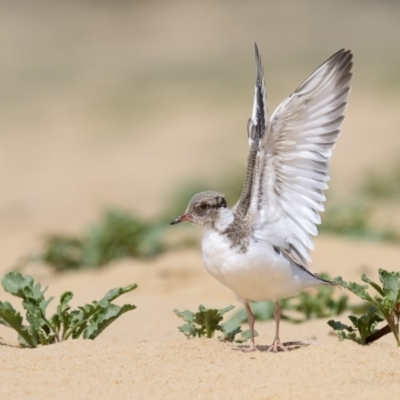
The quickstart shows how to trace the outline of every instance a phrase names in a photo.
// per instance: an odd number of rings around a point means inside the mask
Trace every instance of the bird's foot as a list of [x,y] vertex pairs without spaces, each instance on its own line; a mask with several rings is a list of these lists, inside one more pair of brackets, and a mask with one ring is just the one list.
[[232,348],[235,350],[238,350],[244,352],[253,352],[258,351],[254,343],[253,343],[248,347],[240,346]]
[[280,340],[279,338],[277,339],[275,339],[271,346],[268,347],[267,352],[273,352],[275,353],[279,351],[280,350],[285,351],[289,351],[289,348],[284,345]]
[[279,339],[275,339],[272,345],[268,347],[267,352],[277,352],[281,350],[284,351],[289,351],[293,349],[297,349],[301,347],[305,347],[310,345],[311,343],[312,342],[294,341],[282,343]]
[[253,352],[257,351],[257,349],[254,343],[252,344],[248,347],[240,349],[244,352]]

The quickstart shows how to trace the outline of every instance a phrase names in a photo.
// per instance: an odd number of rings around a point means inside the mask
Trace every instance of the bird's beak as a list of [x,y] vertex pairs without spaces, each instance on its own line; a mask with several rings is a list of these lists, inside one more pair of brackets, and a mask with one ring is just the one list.
[[174,225],[181,222],[188,221],[189,221],[189,215],[185,213],[186,214],[183,214],[172,221],[171,221],[170,225]]

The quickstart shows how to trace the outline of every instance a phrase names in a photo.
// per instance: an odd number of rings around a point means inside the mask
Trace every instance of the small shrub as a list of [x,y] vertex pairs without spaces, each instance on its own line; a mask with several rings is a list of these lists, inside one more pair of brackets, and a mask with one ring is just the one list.
[[82,336],[85,339],[94,339],[114,321],[126,312],[135,309],[136,305],[128,304],[120,306],[111,303],[118,297],[135,289],[138,285],[132,284],[122,288],[116,288],[109,291],[101,300],[80,306],[75,310],[71,310],[69,303],[74,294],[68,291],[61,295],[59,304],[55,314],[49,317],[46,314],[46,309],[53,298],[46,299],[44,295],[47,288],[42,291],[40,282],[35,284],[32,277],[23,275],[17,272],[9,272],[2,280],[2,285],[5,291],[22,299],[22,305],[26,312],[26,320],[28,325],[24,324],[21,314],[8,302],[0,302],[0,323],[13,329],[18,333],[18,339],[20,344],[25,347],[36,347],[40,345],[47,345],[63,341],[71,338],[76,339]]
[[366,200],[358,200],[338,204],[334,206],[329,206],[324,214],[322,214],[322,223],[319,228],[320,232],[325,232],[340,235],[371,240],[398,243],[400,242],[400,234],[392,229],[378,229],[372,226],[370,222],[371,207]]
[[[201,305],[200,305],[197,312],[194,312],[187,310],[181,312],[175,309],[174,312],[177,316],[183,319],[187,323],[177,328],[188,338],[197,337],[202,337],[213,338],[216,331],[221,331],[223,334],[219,340],[232,342],[233,341],[241,343],[247,341],[250,337],[250,332],[248,331],[242,332],[239,320],[231,320],[222,324],[223,317],[225,313],[233,309],[234,305],[231,305],[222,309],[208,309]],[[241,334],[239,338],[235,338],[237,334]],[[256,337],[258,335],[255,331]]]
[[26,257],[18,268],[24,267],[27,263],[34,261],[42,261],[54,268],[57,272],[85,267],[100,267],[114,260],[129,257],[150,257],[161,253],[164,249],[162,238],[165,229],[168,225],[163,222],[146,222],[125,212],[116,210],[109,210],[103,216],[100,222],[90,227],[82,237],[76,237],[64,235],[52,235],[45,239],[42,252],[38,255],[31,257]]
[[[400,346],[399,328],[400,308],[400,272],[388,272],[379,268],[379,277],[381,285],[374,282],[363,273],[361,280],[368,285],[362,285],[352,282],[348,283],[339,277],[334,280],[341,286],[349,290],[368,303],[370,307],[367,313],[358,318],[354,316],[348,316],[353,325],[348,326],[337,321],[330,320],[328,323],[333,329],[339,331],[338,336],[340,340],[347,339],[353,340],[360,344],[364,345],[378,339],[386,333],[392,332],[396,340],[397,346]],[[379,330],[374,329],[378,323],[386,319],[387,326]],[[369,284],[377,293],[372,296],[367,292]]]
[[363,193],[367,196],[371,198],[390,199],[395,199],[400,197],[400,165],[396,165],[392,170],[385,174],[379,174],[375,172],[372,172],[367,175],[365,179],[361,189]]
[[[348,296],[342,295],[336,300],[334,296],[334,286],[322,285],[310,291],[303,291],[294,296],[279,301],[281,309],[281,318],[293,323],[300,323],[312,319],[324,318],[342,314],[346,309],[353,308],[348,303]],[[253,314],[256,320],[263,321],[269,320],[274,318],[274,304],[270,301],[262,302],[251,302],[250,306]],[[243,323],[247,320],[247,315],[245,309],[241,309],[232,317]],[[330,279],[327,274],[320,274],[323,279]]]

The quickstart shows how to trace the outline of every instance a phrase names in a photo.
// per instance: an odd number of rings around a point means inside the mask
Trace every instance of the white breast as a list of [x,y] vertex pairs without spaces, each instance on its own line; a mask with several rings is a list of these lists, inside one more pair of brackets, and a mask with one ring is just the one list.
[[281,254],[277,254],[273,247],[263,242],[252,239],[246,253],[240,253],[237,248],[233,247],[227,237],[212,229],[203,229],[202,252],[203,262],[207,271],[221,283],[232,290],[240,297],[244,299],[257,301],[268,300],[275,300],[293,295],[304,288],[318,285],[319,281],[301,269]]

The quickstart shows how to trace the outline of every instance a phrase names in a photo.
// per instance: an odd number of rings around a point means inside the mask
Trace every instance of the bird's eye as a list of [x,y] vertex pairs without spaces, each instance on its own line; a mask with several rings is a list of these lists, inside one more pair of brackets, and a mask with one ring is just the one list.
[[199,209],[205,211],[203,210],[207,210],[209,206],[207,203],[202,203],[199,205]]

